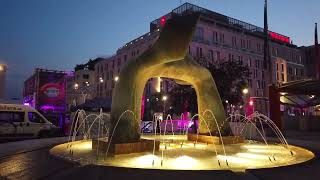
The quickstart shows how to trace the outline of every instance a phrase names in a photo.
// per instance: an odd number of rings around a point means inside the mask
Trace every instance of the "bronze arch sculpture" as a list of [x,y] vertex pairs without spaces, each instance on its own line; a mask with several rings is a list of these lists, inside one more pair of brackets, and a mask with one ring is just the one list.
[[[155,77],[165,77],[185,81],[192,85],[195,89],[197,95],[198,109],[200,115],[207,109],[212,111],[222,131],[227,129],[228,125],[224,123],[225,119],[224,109],[213,78],[208,70],[197,63],[187,53],[189,45],[192,39],[199,16],[196,14],[182,16],[175,15],[169,20],[163,28],[158,39],[152,47],[145,51],[142,55],[135,59],[128,62],[119,75],[119,80],[116,84],[113,94],[113,98],[111,112],[111,123],[113,126],[114,134],[112,139],[112,143],[119,143],[138,142],[140,139],[140,124],[141,101],[145,85],[148,79]],[[212,118],[206,123],[199,123],[199,130],[201,134],[208,134],[209,130],[216,133],[217,128],[216,124]],[[128,110],[134,111],[135,117],[130,114],[124,114],[118,123],[118,120],[122,113]]]

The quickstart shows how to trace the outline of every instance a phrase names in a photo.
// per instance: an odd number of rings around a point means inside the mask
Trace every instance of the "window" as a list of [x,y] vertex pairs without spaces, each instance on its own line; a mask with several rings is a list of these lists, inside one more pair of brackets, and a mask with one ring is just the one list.
[[232,46],[235,47],[237,46],[237,41],[235,36],[233,36],[232,39]]
[[284,64],[281,64],[281,71],[284,72]]
[[255,67],[259,69],[260,67],[260,62],[257,58],[255,61]]
[[247,40],[247,49],[251,49],[251,41],[249,40]]
[[248,83],[249,87],[253,88],[252,87],[252,80],[250,79],[248,79]]
[[214,42],[218,42],[218,33],[214,31],[213,30],[212,37],[212,41]]
[[108,63],[106,63],[105,66],[106,71],[108,71]]
[[209,57],[213,63],[214,60],[213,51],[214,50],[209,50]]
[[225,42],[224,39],[224,35],[225,34],[221,33],[219,34],[220,42],[220,43],[224,43]]
[[292,72],[292,67],[289,67],[288,70],[288,74],[291,75],[292,75],[293,71]]
[[197,40],[203,40],[204,38],[204,29],[201,27],[197,27],[195,33],[194,39]]
[[202,57],[202,48],[198,47],[197,46],[197,50],[196,54],[197,52],[196,56],[198,57]]
[[260,52],[261,52],[261,44],[259,43],[257,43],[257,51]]
[[127,55],[124,55],[124,62],[128,61],[127,60]]
[[83,74],[83,79],[89,79],[89,74]]
[[0,121],[18,122],[24,122],[24,112],[10,112],[2,111],[4,112],[0,112]]
[[45,123],[45,121],[38,113],[34,112],[28,112],[28,117],[30,122],[37,123]]
[[118,58],[117,65],[118,67],[121,66],[121,60],[122,59]]

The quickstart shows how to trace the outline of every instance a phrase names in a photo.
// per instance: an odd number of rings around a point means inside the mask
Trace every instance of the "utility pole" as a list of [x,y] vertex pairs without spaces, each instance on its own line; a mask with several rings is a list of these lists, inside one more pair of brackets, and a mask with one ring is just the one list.
[[270,51],[269,32],[268,27],[268,5],[267,0],[265,0],[264,5],[264,58],[263,62],[264,70],[269,71],[268,73],[269,75],[269,81],[271,85],[273,82],[272,64],[271,60]]
[[317,27],[317,23],[315,23],[315,43],[314,47],[315,51],[315,56],[316,72],[316,77],[319,81],[320,79],[320,56],[319,47],[320,49],[318,42],[318,36]]

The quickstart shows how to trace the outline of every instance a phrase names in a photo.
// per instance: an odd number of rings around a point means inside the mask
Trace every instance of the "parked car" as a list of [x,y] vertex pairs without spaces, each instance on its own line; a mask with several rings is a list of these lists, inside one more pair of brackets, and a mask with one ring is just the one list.
[[58,135],[61,131],[61,129],[57,127],[47,120],[43,115],[33,108],[29,106],[20,105],[16,104],[0,104],[0,138],[34,138],[38,137],[40,138],[53,136]]

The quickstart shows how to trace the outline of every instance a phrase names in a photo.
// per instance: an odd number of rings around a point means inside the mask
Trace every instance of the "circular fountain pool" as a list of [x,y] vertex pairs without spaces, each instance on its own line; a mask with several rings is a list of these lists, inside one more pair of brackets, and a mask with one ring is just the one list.
[[92,140],[82,140],[58,145],[50,150],[51,154],[73,161],[77,161],[82,164],[93,164],[109,166],[132,168],[155,169],[180,170],[222,170],[243,171],[247,169],[251,169],[270,168],[298,164],[310,160],[315,156],[312,152],[303,148],[291,145],[285,146],[282,144],[266,144],[255,141],[246,141],[243,143],[224,145],[226,146],[203,143],[188,141],[186,135],[164,135],[166,136],[143,135],[142,139],[149,139],[160,141],[160,150],[153,152],[133,153],[129,154],[112,156],[102,152],[92,149]]

